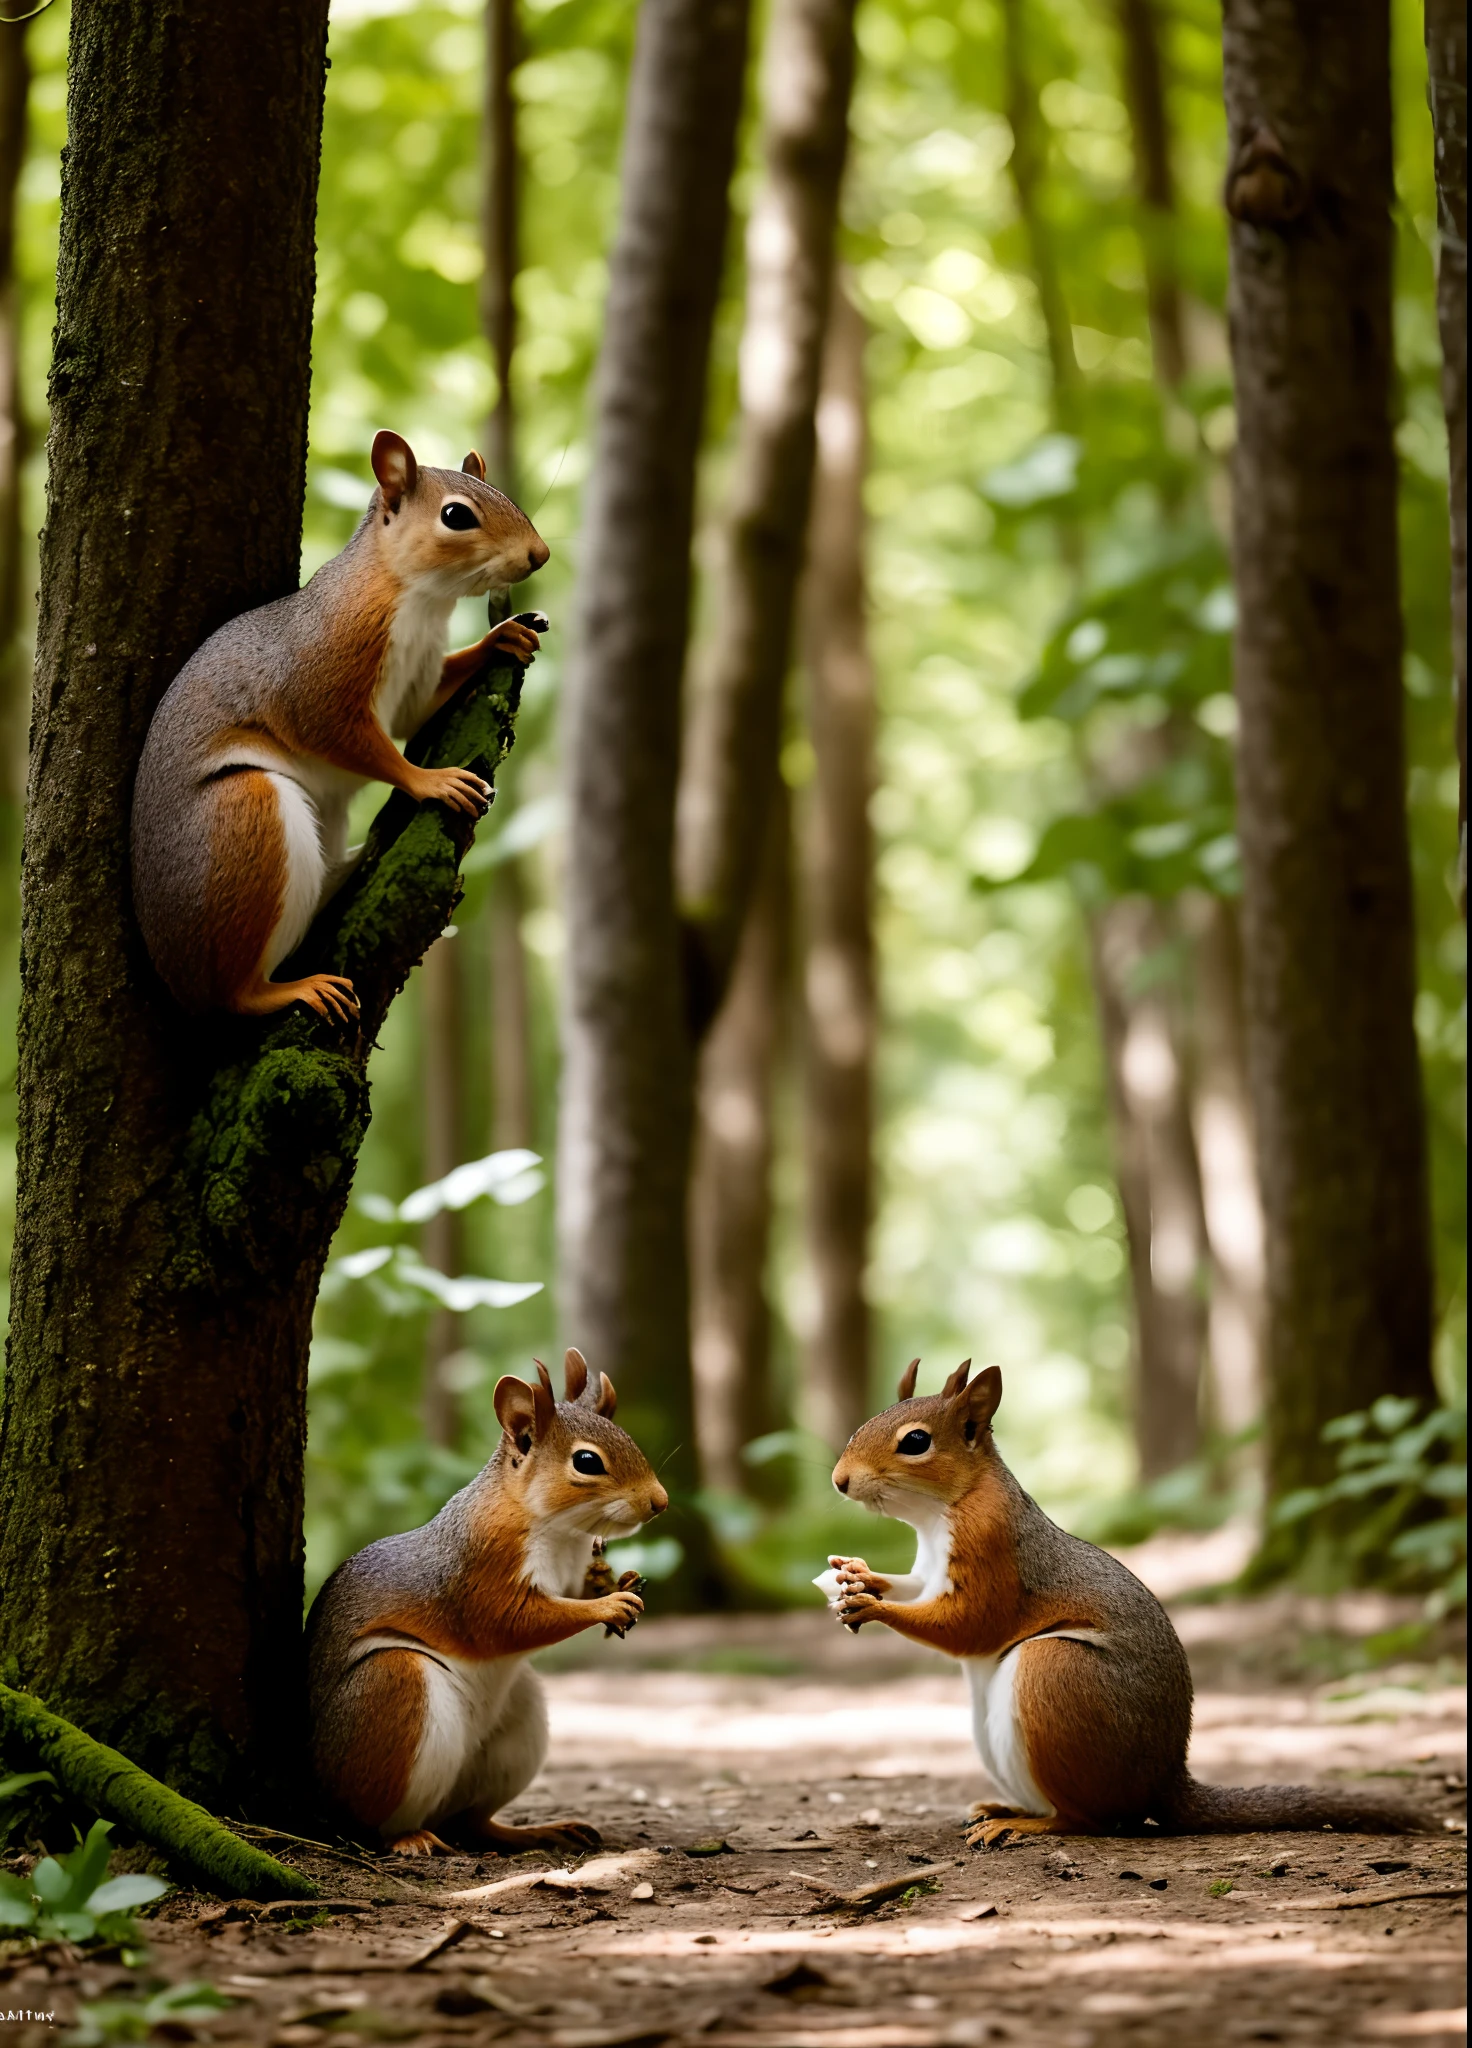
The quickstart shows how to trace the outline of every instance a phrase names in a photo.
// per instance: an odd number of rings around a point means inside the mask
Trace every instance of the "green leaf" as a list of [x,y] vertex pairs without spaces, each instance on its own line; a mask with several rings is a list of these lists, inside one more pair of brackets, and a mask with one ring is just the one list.
[[108,1821],[99,1819],[94,1821],[85,1839],[77,1848],[61,1859],[73,1888],[73,1895],[69,1902],[79,1908],[84,1906],[91,1895],[106,1878],[110,1851],[109,1838],[114,1824]]
[[40,1860],[29,1875],[32,1889],[46,1906],[61,1906],[70,1900],[72,1893],[72,1882],[68,1872],[57,1859],[49,1856]]
[[0,1927],[28,1927],[34,1921],[37,1911],[27,1881],[0,1872]]
[[54,1786],[56,1782],[51,1773],[44,1771],[15,1774],[0,1780],[0,1803],[12,1798],[21,1791],[35,1784],[42,1783]]
[[99,1886],[86,1900],[86,1910],[96,1916],[118,1912],[129,1912],[164,1895],[170,1888],[167,1882],[154,1875],[139,1873],[119,1876]]

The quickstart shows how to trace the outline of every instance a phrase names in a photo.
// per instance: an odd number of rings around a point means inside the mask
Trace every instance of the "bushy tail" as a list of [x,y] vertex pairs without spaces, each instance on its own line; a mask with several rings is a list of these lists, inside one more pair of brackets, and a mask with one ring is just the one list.
[[1247,1788],[1202,1784],[1186,1774],[1155,1816],[1162,1830],[1174,1834],[1207,1833],[1243,1833],[1274,1830],[1317,1831],[1328,1827],[1337,1831],[1380,1834],[1423,1833],[1431,1826],[1427,1816],[1409,1803],[1345,1787],[1270,1785]]

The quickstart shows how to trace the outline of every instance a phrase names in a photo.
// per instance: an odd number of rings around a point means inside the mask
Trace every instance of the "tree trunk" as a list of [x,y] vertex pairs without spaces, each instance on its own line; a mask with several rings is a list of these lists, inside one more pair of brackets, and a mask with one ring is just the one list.
[[1157,0],[1115,0],[1122,41],[1125,94],[1130,117],[1145,264],[1147,306],[1156,376],[1166,390],[1176,390],[1186,371],[1186,353],[1176,245],[1176,201],[1168,102],[1165,84]]
[[875,680],[868,645],[863,491],[868,449],[864,369],[865,323],[844,290],[834,289],[818,419],[819,452],[804,600],[803,649],[815,773],[802,814],[803,1115],[807,1253],[815,1290],[815,1320],[805,1346],[804,1382],[810,1427],[837,1450],[870,1411],[871,1331],[864,1284],[872,1206],[873,1065],[876,1030],[872,835],[868,813],[875,781]]
[[1109,1076],[1121,1199],[1125,1214],[1136,1314],[1136,1434],[1142,1480],[1148,1483],[1197,1456],[1201,1445],[1201,1377],[1206,1335],[1205,1232],[1200,1175],[1189,1112],[1188,1078],[1182,1061],[1179,993],[1153,965],[1172,940],[1168,911],[1147,897],[1129,897],[1112,904],[1093,924],[1094,974]]
[[1464,918],[1466,913],[1467,739],[1467,665],[1466,562],[1467,540],[1467,391],[1466,354],[1467,243],[1467,11],[1461,0],[1427,0],[1425,17],[1430,102],[1434,134],[1439,227],[1438,312],[1443,358],[1442,392],[1449,440],[1453,651],[1456,691],[1456,742],[1459,766],[1459,841],[1460,891]]
[[1024,32],[1025,0],[1002,0],[1005,113],[1014,137],[1010,166],[1020,216],[1029,245],[1034,281],[1038,291],[1052,373],[1054,409],[1061,425],[1072,426],[1078,377],[1078,365],[1054,240],[1047,219],[1043,191],[1045,169],[1037,91],[1028,67]]
[[[325,0],[220,0],[160,19],[150,0],[75,0],[35,723],[24,858],[18,1186],[10,1345],[0,1425],[0,1635],[2,1672],[160,1777],[218,1809],[260,1803],[300,1770],[303,1742],[301,1526],[306,1364],[313,1299],[367,1117],[366,1060],[391,999],[453,908],[469,822],[394,796],[379,814],[362,861],[297,958],[353,977],[363,1008],[356,1034],[330,1027],[298,1008],[267,1021],[186,1019],[167,999],[148,962],[130,906],[128,835],[132,780],[153,708],[187,656],[225,619],[295,587],[305,460],[317,154],[325,68]],[[494,769],[509,742],[519,671],[465,689],[414,742],[415,757]]]
[[[748,30],[748,0],[646,0],[639,17],[622,168],[622,217],[615,247],[598,380],[596,458],[584,516],[580,621],[566,686],[570,822],[567,871],[568,938],[558,1196],[562,1303],[567,1332],[619,1386],[623,1416],[678,1496],[695,1483],[685,1227],[693,1076],[674,885],[674,810],[680,752],[681,682],[689,616],[694,491],[711,333],[721,274]],[[702,1532],[688,1519],[683,1532],[693,1558]],[[689,1595],[701,1568],[693,1562],[680,1589]]]
[[[29,68],[25,27],[0,28],[0,800],[18,809],[24,795],[29,719],[29,668],[21,653],[21,470],[25,452],[19,352],[20,287],[16,271],[17,190],[25,154]],[[3,847],[8,866],[15,847],[12,840]]]
[[765,809],[775,781],[782,708],[814,470],[814,423],[826,330],[854,66],[853,0],[776,0],[767,34],[762,73],[764,175],[748,225],[745,322],[740,351],[741,433],[725,535],[726,561],[719,583],[714,653],[699,699],[680,796],[679,864],[695,1033],[702,1036],[723,999],[765,840]]
[[767,809],[766,848],[727,996],[701,1051],[696,1099],[696,1127],[690,1197],[692,1336],[697,1438],[703,1484],[730,1495],[753,1492],[753,1474],[741,1459],[742,1446],[777,1426],[771,1379],[771,1315],[766,1285],[771,1222],[775,1082],[783,1041],[791,925],[790,818],[786,791],[780,781]]
[[[1190,1036],[1191,1117],[1199,1166],[1211,1279],[1208,1318],[1212,1422],[1229,1437],[1239,1437],[1259,1419],[1262,1407],[1264,1234],[1245,1047],[1239,930],[1236,903],[1213,895],[1194,894],[1182,903],[1180,915],[1191,945]],[[1239,1452],[1231,1462],[1240,1473],[1259,1461]]]
[[[484,269],[480,311],[497,379],[497,395],[489,425],[489,474],[502,490],[519,501],[520,483],[512,377],[517,337],[515,283],[520,267],[519,205],[520,163],[513,75],[522,53],[517,0],[486,0],[486,89],[483,146],[486,185],[483,212]],[[529,978],[521,930],[525,892],[521,861],[513,855],[498,866],[490,881],[488,906],[492,1025],[490,1043],[493,1144],[498,1150],[532,1145],[534,1120]]]
[[[463,1160],[465,1123],[464,1080],[466,1054],[463,999],[463,963],[458,936],[442,936],[430,947],[423,962],[422,1005],[424,1139],[421,1177],[426,1183],[442,1179]],[[430,1444],[452,1448],[458,1440],[459,1408],[451,1363],[461,1347],[462,1318],[446,1306],[437,1305],[427,1330],[422,1399],[423,1427]],[[458,1211],[445,1207],[424,1224],[423,1252],[427,1264],[450,1276],[462,1271],[463,1222]]]
[[1419,1067],[1412,1021],[1416,967],[1406,812],[1394,449],[1390,422],[1392,197],[1388,0],[1344,0],[1334,8],[1265,0],[1226,0],[1223,57],[1231,152],[1225,197],[1232,217],[1230,311],[1238,426],[1234,495],[1239,826],[1244,870],[1243,942],[1250,1060],[1267,1232],[1269,1485],[1274,1496],[1329,1474],[1335,1453],[1319,1439],[1324,1422],[1387,1393],[1431,1398],[1429,1212]]

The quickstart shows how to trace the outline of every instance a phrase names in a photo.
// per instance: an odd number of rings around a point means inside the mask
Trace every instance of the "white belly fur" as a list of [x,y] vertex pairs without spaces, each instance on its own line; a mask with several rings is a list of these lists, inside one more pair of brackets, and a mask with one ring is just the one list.
[[494,1809],[523,1789],[540,1767],[545,1751],[546,1723],[534,1674],[523,1672],[524,1659],[512,1656],[474,1662],[435,1653],[418,1658],[426,1693],[424,1729],[404,1798],[380,1830],[386,1838],[446,1820],[470,1808]]
[[1023,1734],[1016,1716],[1015,1683],[1020,1658],[1027,1645],[1016,1646],[999,1657],[962,1659],[972,1697],[974,1740],[981,1763],[996,1787],[998,1800],[1021,1814],[1051,1816],[1055,1810],[1037,1787],[1028,1762]]

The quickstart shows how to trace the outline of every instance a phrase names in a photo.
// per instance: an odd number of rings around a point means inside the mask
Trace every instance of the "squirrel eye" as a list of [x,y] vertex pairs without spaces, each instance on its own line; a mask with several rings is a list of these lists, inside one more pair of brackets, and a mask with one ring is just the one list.
[[474,513],[468,505],[455,501],[446,504],[442,509],[440,517],[442,522],[446,527],[456,531],[467,531],[475,529],[479,523]]
[[909,1431],[901,1438],[896,1448],[900,1455],[915,1456],[922,1454],[931,1447],[932,1438],[929,1432],[918,1428]]
[[607,1468],[601,1456],[593,1450],[579,1449],[573,1453],[572,1462],[574,1470],[582,1474],[593,1476],[604,1474]]

